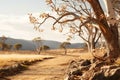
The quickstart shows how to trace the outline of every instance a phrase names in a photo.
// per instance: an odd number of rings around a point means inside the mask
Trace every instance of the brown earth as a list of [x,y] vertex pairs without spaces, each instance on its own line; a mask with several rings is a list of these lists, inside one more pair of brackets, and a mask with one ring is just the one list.
[[[67,55],[64,55],[64,52],[60,50],[50,50],[47,54],[47,51],[45,54],[54,56],[54,58],[41,61],[41,62],[34,63],[33,65],[28,66],[28,70],[26,70],[21,73],[17,74],[13,76],[6,77],[6,79],[0,79],[1,80],[64,80],[66,72],[67,72],[69,65],[69,64],[72,60],[79,59],[77,60],[82,59],[90,59],[94,57],[89,53],[86,53],[85,51],[77,49],[76,51],[76,49],[74,50],[71,49],[69,50]],[[101,53],[97,51],[98,52],[97,55],[100,56],[101,56]],[[120,62],[119,60],[118,62]]]
[[[54,58],[50,59],[42,60],[44,61],[37,62],[31,65],[27,66],[28,68],[27,70],[23,71],[20,73],[13,76],[9,76],[4,78],[5,79],[0,78],[0,80],[65,80],[62,78],[64,78],[69,66],[69,64],[72,60],[84,58],[91,58],[91,55],[82,49],[71,49],[66,52],[68,52],[67,55],[64,55],[64,50],[59,49],[57,50],[50,50],[47,52],[41,54],[43,55],[47,55],[54,56]],[[30,52],[32,54],[36,54],[36,52]],[[24,54],[27,53],[25,54],[29,53],[24,51]],[[21,51],[20,53],[22,54]]]
[[73,56],[67,55],[55,55],[54,54],[55,58],[42,61],[43,62],[38,62],[34,64],[29,66],[28,69],[28,70],[22,72],[22,73],[12,76],[6,78],[6,80],[65,80],[63,79],[65,76],[65,74],[67,71],[68,66],[70,61],[75,59],[79,57],[80,56],[73,55],[75,56],[71,55]]

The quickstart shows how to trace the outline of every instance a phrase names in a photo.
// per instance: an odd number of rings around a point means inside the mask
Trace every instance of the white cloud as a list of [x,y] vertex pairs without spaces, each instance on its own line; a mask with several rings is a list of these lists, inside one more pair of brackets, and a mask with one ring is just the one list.
[[[61,42],[66,41],[66,36],[61,33],[60,33],[57,31],[51,31],[52,21],[47,21],[47,23],[43,25],[42,26],[43,29],[45,29],[45,31],[41,33],[37,31],[33,30],[33,26],[34,25],[30,24],[29,20],[29,16],[27,15],[0,15],[0,36],[5,35],[5,36],[14,38],[21,39],[31,40],[35,37],[41,36],[43,38],[41,39],[48,40],[54,40],[59,41]],[[80,42],[79,40],[81,39],[74,39],[76,40],[72,40],[72,42]]]
[[16,38],[26,39],[30,39],[34,36],[30,36],[34,34],[33,33],[32,30],[33,32],[33,27],[29,22],[29,20],[28,15],[22,15],[24,16],[18,15],[0,15],[0,36],[3,35]]

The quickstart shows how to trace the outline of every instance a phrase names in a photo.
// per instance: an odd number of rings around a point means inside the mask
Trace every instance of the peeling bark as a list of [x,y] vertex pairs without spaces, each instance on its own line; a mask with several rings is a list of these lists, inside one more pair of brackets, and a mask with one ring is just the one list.
[[[118,58],[118,57],[120,54],[120,52],[118,51],[120,51],[118,39],[119,38],[118,35],[118,29],[116,24],[112,25],[109,25],[104,14],[104,13],[98,0],[88,0],[88,1],[91,5],[95,13],[96,17],[96,19],[100,22],[98,23],[101,31],[104,36],[106,41],[108,45],[109,51],[109,58],[110,60]],[[97,7],[96,5],[97,3]]]

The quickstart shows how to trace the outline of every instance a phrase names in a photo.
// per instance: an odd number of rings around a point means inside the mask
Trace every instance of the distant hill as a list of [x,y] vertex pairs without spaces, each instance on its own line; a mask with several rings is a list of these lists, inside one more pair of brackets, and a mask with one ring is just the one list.
[[[29,40],[18,39],[8,38],[6,41],[7,44],[15,45],[14,44],[18,43],[22,44],[22,48],[20,49],[25,50],[34,50],[35,48],[35,43]],[[59,48],[59,47],[61,43],[61,42],[49,40],[43,40],[42,43],[44,45],[46,45],[50,47],[50,49],[55,49]],[[68,47],[71,48],[80,48],[84,46],[84,44],[82,43],[73,43]]]
[[33,42],[28,40],[18,39],[8,38],[6,41],[7,44],[9,44],[13,45],[17,43],[18,43],[22,44],[22,48],[20,49],[25,50],[34,50],[35,46]]
[[73,43],[68,47],[71,48],[82,48],[86,45],[83,43]]

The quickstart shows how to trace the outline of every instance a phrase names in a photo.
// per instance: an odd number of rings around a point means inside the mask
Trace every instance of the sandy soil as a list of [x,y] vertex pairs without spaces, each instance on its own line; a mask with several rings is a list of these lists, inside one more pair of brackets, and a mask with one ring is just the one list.
[[63,80],[63,79],[65,76],[66,70],[70,61],[76,59],[74,58],[78,58],[78,56],[71,56],[65,55],[67,56],[63,55],[58,55],[60,56],[55,56],[55,58],[42,61],[43,62],[38,62],[28,67],[28,70],[24,71],[22,73],[12,76],[6,78],[9,80]]

